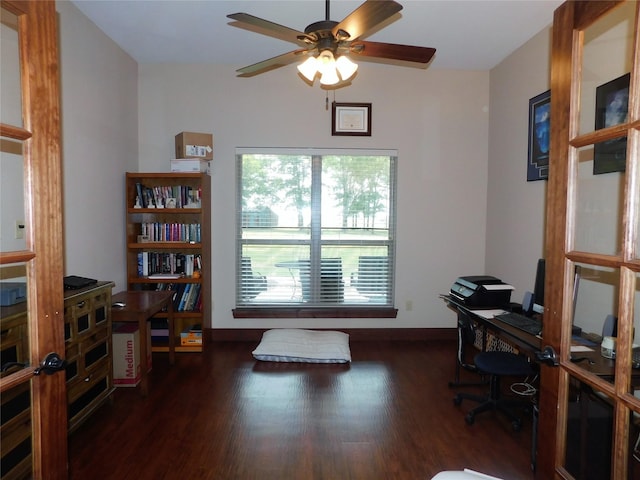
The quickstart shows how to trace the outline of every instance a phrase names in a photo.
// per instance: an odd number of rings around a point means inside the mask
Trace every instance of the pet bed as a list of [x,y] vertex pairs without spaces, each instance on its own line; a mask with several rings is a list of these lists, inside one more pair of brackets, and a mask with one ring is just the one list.
[[319,331],[299,329],[274,329],[264,332],[261,342],[252,353],[256,360],[278,362],[327,363],[347,363],[351,361],[351,355],[348,341],[350,335],[337,331]]

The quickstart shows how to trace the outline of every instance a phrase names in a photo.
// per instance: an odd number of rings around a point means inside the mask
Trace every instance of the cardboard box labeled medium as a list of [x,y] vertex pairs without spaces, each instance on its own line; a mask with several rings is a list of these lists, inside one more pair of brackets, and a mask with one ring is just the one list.
[[[122,387],[136,387],[141,380],[140,339],[138,325],[134,323],[124,323],[120,324],[114,324],[112,340],[113,346],[113,382],[115,386]],[[147,343],[147,366],[149,372],[152,367],[151,338],[148,334]]]
[[181,132],[175,136],[175,155],[177,159],[195,158],[205,160],[213,160],[213,134],[190,132]]

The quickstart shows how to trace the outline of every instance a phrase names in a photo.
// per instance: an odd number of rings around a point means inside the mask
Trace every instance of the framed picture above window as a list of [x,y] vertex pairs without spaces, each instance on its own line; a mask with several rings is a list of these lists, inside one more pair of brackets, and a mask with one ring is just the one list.
[[545,92],[534,97],[529,100],[529,122],[528,147],[527,181],[534,181],[548,178],[549,161],[550,131],[550,90]]
[[371,125],[372,107],[371,103],[340,103],[332,102],[332,135],[337,136],[371,136]]
[[[595,126],[596,130],[615,126],[627,122],[629,97],[630,74],[626,74],[596,88],[596,105]],[[594,151],[593,174],[600,174],[614,172],[621,172],[625,170],[627,141],[626,136],[594,144]]]

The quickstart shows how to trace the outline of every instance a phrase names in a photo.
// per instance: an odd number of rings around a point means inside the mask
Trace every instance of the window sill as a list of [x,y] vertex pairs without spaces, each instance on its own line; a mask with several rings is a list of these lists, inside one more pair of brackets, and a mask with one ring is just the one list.
[[397,318],[397,308],[387,307],[374,308],[368,307],[261,307],[240,307],[232,310],[234,318]]

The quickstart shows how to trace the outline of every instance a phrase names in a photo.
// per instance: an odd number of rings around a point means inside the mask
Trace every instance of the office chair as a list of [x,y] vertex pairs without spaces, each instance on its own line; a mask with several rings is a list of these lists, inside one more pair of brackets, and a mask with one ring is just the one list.
[[[501,396],[501,378],[506,376],[511,377],[525,377],[535,373],[526,358],[511,352],[501,351],[482,351],[474,356],[474,364],[478,373],[489,377],[489,391],[487,395],[477,395],[469,393],[458,393],[454,398],[454,403],[457,407],[465,400],[471,400],[480,404],[468,412],[465,417],[466,423],[470,425],[474,423],[475,415],[485,411],[500,411],[511,420],[514,431],[520,431],[522,424],[521,419],[512,412],[511,408],[518,407],[524,407],[530,405],[530,399],[506,398]],[[466,324],[465,329],[476,331],[471,319],[466,315],[460,315],[459,320]]]
[[468,348],[476,348],[478,341],[475,329],[472,320],[468,317],[466,313],[460,311],[458,314],[457,327],[458,339],[456,361],[455,376],[454,381],[449,382],[449,388],[460,387],[488,385],[488,381],[483,377],[479,376],[478,381],[468,382],[462,382],[460,379],[461,368],[473,373],[479,374],[477,366],[473,363],[467,360],[468,352]]

